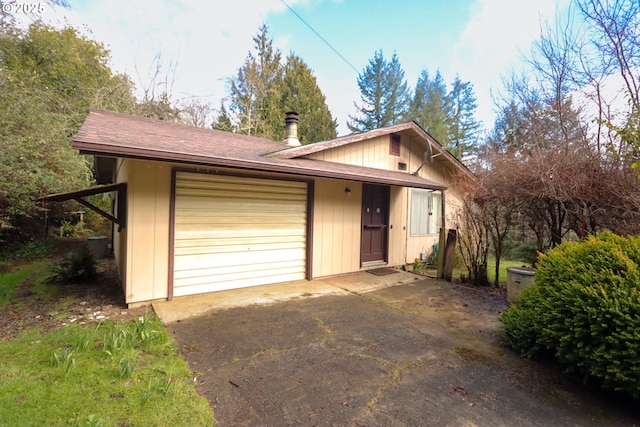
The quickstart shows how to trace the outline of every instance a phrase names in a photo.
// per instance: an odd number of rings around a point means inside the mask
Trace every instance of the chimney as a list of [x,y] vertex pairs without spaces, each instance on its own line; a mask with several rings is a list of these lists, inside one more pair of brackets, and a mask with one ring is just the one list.
[[286,126],[285,141],[286,144],[291,147],[297,147],[301,145],[297,135],[298,117],[298,113],[294,112],[287,112],[286,115],[285,122]]

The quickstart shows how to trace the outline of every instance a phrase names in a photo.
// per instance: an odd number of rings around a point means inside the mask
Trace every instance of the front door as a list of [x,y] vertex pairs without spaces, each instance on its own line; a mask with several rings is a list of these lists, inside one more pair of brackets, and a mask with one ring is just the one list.
[[361,253],[361,263],[367,263],[379,261],[382,262],[387,262],[387,257],[389,214],[389,187],[386,186],[363,184],[362,209],[362,230]]

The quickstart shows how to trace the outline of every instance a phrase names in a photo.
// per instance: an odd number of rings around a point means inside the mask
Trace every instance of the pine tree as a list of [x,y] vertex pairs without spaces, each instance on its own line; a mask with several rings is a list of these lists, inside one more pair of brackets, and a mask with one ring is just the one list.
[[439,71],[437,71],[435,77],[431,79],[426,69],[421,72],[417,81],[412,102],[411,101],[409,117],[414,120],[441,144],[446,147],[450,142],[450,127],[451,107],[447,93],[446,85]]
[[231,101],[230,110],[236,122],[235,126],[238,133],[264,137],[270,137],[275,133],[272,125],[276,116],[279,112],[278,108],[283,68],[280,63],[281,55],[279,49],[274,49],[272,41],[268,36],[268,27],[264,24],[259,30],[258,34],[253,38],[256,56],[249,52],[243,64],[239,69],[236,77],[228,80]]
[[471,82],[462,82],[457,75],[452,85],[452,89],[448,96],[451,113],[449,125],[449,130],[450,150],[457,158],[461,159],[465,156],[476,154],[478,137],[481,126],[480,122],[475,119],[474,115],[477,105]]
[[408,111],[410,97],[404,73],[395,52],[390,62],[386,61],[381,50],[375,53],[368,65],[358,77],[358,84],[361,94],[362,106],[355,105],[359,115],[350,116],[346,126],[353,132],[360,132],[388,126],[398,123],[405,119]]
[[300,57],[292,53],[287,58],[283,82],[281,107],[282,106],[280,123],[282,123],[281,131],[276,134],[278,140],[284,139],[284,124],[282,117],[289,111],[294,111],[299,113],[298,133],[301,144],[306,144],[336,138],[337,121],[332,116],[327,106],[325,97],[317,86],[317,82],[312,72]]
[[281,65],[281,52],[274,48],[272,41],[269,37],[267,25],[263,25],[254,39],[256,54],[249,53],[243,65],[238,71],[237,77],[229,80],[228,109],[223,102],[212,126],[216,129],[269,138],[275,140],[283,140],[285,135],[285,125],[284,120],[286,112],[293,111],[299,113],[300,120],[298,131],[301,143],[309,143],[334,138],[336,134],[336,121],[332,117],[325,100],[309,67],[296,54],[290,54],[285,65]]

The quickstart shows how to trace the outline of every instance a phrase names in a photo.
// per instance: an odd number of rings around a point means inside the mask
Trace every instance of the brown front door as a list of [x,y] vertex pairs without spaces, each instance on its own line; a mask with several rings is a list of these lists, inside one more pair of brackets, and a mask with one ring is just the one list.
[[379,261],[387,261],[387,251],[389,216],[389,187],[385,186],[363,184],[362,219],[361,263]]

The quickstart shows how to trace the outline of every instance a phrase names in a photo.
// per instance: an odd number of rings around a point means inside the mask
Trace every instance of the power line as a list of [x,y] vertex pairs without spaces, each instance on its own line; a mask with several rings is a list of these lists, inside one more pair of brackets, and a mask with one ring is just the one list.
[[360,73],[348,60],[323,37],[308,23],[293,9],[283,0],[280,1],[302,22],[317,36],[335,53],[350,67],[358,74]]

